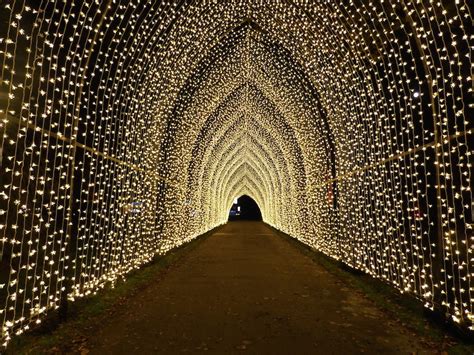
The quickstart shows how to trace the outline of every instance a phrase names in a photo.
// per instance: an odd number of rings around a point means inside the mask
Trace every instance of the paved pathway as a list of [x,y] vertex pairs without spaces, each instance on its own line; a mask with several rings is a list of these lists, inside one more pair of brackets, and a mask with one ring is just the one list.
[[392,321],[357,291],[348,287],[261,222],[231,222],[199,244],[179,262],[159,281],[151,285],[134,299],[127,303],[122,312],[90,338],[87,346],[93,354],[150,354],[159,353],[170,354],[207,352],[217,354],[243,353],[262,354],[298,354],[411,353],[426,350],[410,333]]

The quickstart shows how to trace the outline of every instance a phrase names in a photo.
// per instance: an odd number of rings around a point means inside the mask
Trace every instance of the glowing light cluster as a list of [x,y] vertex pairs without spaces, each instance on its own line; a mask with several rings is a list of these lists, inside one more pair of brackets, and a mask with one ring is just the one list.
[[295,0],[256,1],[246,0],[158,1],[152,0],[56,1],[6,0],[0,10],[0,137],[1,157],[0,212],[1,253],[0,292],[3,342],[5,346],[13,334],[20,334],[63,302],[91,294],[172,248],[224,222],[233,200],[244,193],[256,199],[265,221],[321,251],[419,298],[427,307],[444,309],[453,320],[473,329],[473,263],[474,257],[472,171],[474,145],[472,120],[467,114],[472,98],[472,15],[465,1],[355,0],[319,1]]

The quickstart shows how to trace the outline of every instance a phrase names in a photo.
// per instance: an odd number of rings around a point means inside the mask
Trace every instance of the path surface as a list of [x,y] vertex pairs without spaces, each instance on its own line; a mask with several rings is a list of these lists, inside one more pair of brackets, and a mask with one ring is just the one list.
[[141,354],[162,353],[169,354],[206,352],[220,354],[238,353],[271,354],[296,354],[411,353],[423,350],[423,346],[408,332],[392,321],[357,291],[348,287],[262,223],[256,222],[231,222],[199,244],[159,281],[151,285],[124,307],[123,311],[90,338],[87,344],[92,354]]

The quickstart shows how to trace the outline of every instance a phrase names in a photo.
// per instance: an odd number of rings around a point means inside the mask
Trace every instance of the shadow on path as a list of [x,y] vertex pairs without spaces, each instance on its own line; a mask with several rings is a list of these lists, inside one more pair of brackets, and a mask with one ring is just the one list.
[[390,319],[356,290],[349,287],[276,234],[262,222],[230,222],[202,242],[173,269],[158,282],[151,285],[125,305],[121,314],[115,316],[95,334],[89,338],[87,346],[93,354],[132,354],[167,353],[171,354],[205,352],[224,354],[242,352],[264,354],[299,354],[408,353],[428,351],[405,329]]

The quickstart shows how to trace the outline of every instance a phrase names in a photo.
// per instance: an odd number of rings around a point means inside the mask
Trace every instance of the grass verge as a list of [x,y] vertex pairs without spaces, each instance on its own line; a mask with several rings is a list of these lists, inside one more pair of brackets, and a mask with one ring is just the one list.
[[[154,260],[143,268],[127,275],[126,282],[118,282],[114,288],[108,287],[100,291],[94,296],[85,298],[72,303],[68,310],[68,321],[59,323],[57,312],[50,312],[41,326],[21,336],[13,338],[7,349],[7,354],[54,354],[77,353],[84,355],[88,353],[86,346],[87,337],[120,310],[120,306],[124,304],[128,299],[146,288],[151,282],[155,282],[163,277],[167,273],[171,266],[178,262],[211,234],[215,232],[218,227]],[[408,295],[402,294],[390,286],[361,272],[351,269],[345,265],[315,250],[303,243],[280,231],[273,229],[295,247],[348,285],[359,290],[369,299],[393,319],[419,336],[433,348],[439,349],[439,353],[460,354],[474,354],[474,343],[459,337],[438,320],[431,318],[419,301]]]
[[12,339],[4,353],[9,354],[55,354],[78,353],[84,355],[89,352],[85,345],[88,336],[116,313],[120,311],[120,307],[128,299],[146,288],[151,282],[155,282],[164,276],[168,270],[220,227],[218,227],[170,251],[164,255],[158,256],[151,262],[140,269],[130,273],[124,281],[118,281],[114,288],[109,286],[97,292],[97,294],[71,303],[68,308],[67,321],[60,323],[58,313],[54,311],[50,312],[43,320],[41,325],[22,335]]
[[409,295],[401,293],[391,286],[360,271],[351,268],[345,264],[333,259],[292,237],[270,226],[274,231],[307,256],[338,278],[354,288],[360,290],[364,295],[393,319],[419,336],[433,348],[439,349],[440,353],[457,354],[474,354],[474,339],[469,339],[467,334],[462,335],[456,332],[447,324],[441,321],[422,305],[420,301]]

